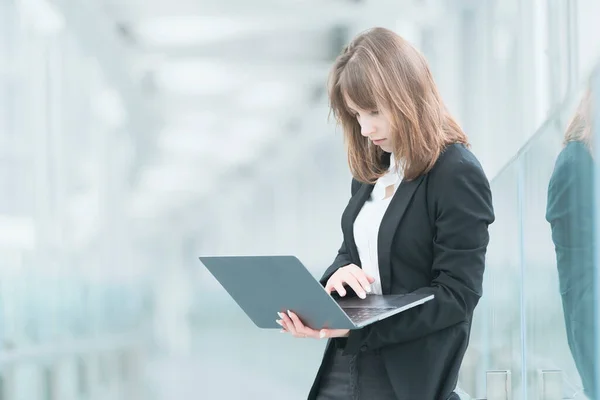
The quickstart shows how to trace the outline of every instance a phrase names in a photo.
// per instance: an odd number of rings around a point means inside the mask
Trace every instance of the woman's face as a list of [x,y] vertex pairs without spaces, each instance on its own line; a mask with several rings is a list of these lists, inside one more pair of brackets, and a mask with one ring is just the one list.
[[355,116],[361,128],[361,134],[372,142],[386,152],[391,153],[392,151],[391,125],[387,117],[379,110],[362,110],[347,97],[345,100],[350,112]]

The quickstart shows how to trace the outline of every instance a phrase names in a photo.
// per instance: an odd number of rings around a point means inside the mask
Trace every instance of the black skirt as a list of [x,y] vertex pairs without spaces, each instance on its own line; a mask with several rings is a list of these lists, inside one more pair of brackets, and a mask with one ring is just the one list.
[[342,349],[336,349],[324,371],[316,399],[323,400],[397,400],[389,379],[385,366],[379,352],[365,352],[355,356],[344,355]]

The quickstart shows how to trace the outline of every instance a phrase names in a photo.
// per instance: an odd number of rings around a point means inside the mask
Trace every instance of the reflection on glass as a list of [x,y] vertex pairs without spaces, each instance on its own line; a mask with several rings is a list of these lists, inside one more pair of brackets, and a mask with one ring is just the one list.
[[591,106],[591,94],[589,90],[584,96],[566,130],[563,149],[556,160],[555,167],[549,184],[546,217],[551,226],[555,249],[565,324],[569,347],[582,381],[586,395],[591,399],[596,399],[598,394],[594,376],[595,337],[594,318],[594,224],[593,179],[594,163],[591,150],[592,145]]

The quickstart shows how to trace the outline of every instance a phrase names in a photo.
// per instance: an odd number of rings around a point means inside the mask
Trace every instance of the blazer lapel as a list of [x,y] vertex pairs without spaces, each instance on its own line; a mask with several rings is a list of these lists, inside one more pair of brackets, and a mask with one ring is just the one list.
[[346,242],[351,258],[357,266],[361,266],[360,260],[354,237],[354,222],[364,204],[370,195],[375,185],[363,184],[349,202],[342,216],[342,229],[344,237],[349,239]]
[[425,177],[421,176],[411,181],[402,181],[391,201],[384,215],[379,229],[378,238],[378,261],[383,294],[390,294],[391,288],[391,253],[393,241],[395,233],[406,210],[417,189]]

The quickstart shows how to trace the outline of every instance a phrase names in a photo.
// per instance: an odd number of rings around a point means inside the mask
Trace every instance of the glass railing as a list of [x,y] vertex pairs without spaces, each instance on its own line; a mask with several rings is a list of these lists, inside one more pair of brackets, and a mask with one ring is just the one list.
[[[526,145],[492,181],[496,220],[491,227],[483,296],[476,312],[470,345],[461,373],[460,385],[472,398],[521,399],[593,399],[594,330],[593,241],[593,165],[590,147],[577,138],[586,139],[591,131],[589,108],[578,109],[587,89],[572,96],[539,130]],[[567,128],[576,112],[586,120],[577,129]],[[567,132],[576,136],[576,141],[565,144]]]

